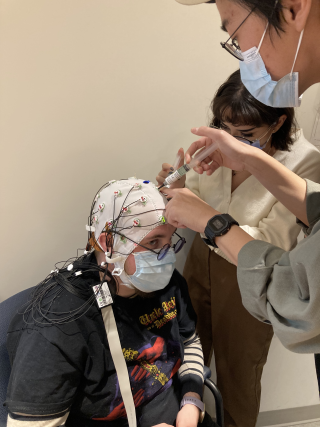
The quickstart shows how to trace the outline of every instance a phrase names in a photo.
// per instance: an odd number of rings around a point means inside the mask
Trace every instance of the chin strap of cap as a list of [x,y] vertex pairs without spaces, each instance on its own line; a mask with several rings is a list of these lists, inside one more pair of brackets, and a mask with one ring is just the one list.
[[110,258],[111,253],[109,252],[105,252],[106,263],[107,262],[109,264],[115,264],[115,263],[123,260],[123,256],[120,255],[120,256],[114,258]]
[[136,288],[132,285],[130,280],[127,274],[125,273],[124,268],[124,264],[127,257],[121,256],[121,255],[117,257],[113,258],[110,258],[110,252],[105,252],[106,262],[109,264],[114,264],[115,266],[111,274],[114,276],[119,276],[122,282],[122,284],[131,289],[135,289]]

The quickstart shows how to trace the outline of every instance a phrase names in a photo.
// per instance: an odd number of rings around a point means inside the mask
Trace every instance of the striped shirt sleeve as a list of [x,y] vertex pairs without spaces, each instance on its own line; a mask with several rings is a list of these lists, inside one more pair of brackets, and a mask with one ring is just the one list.
[[197,393],[202,397],[203,381],[204,383],[203,373],[203,369],[204,365],[202,348],[199,336],[195,331],[190,338],[183,340],[184,348],[184,358],[181,367],[179,368],[178,375],[180,379],[182,386],[182,396],[188,392],[193,392]]

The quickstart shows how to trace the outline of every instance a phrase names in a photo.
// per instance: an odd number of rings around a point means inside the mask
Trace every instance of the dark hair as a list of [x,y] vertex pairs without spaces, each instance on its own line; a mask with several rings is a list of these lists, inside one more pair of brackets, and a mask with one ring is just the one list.
[[274,108],[266,105],[260,102],[252,96],[243,84],[240,75],[240,70],[235,71],[237,72],[232,73],[226,81],[220,86],[213,99],[210,107],[213,114],[211,124],[217,127],[221,127],[221,121],[226,121],[231,123],[236,126],[243,125],[251,125],[256,127],[260,127],[264,125],[272,125],[278,122],[280,116],[284,115],[288,116],[285,121],[278,131],[273,134],[271,144],[276,150],[289,151],[291,146],[294,142],[297,128],[294,109],[290,107],[282,108]]
[[254,13],[261,17],[266,18],[269,23],[269,30],[272,26],[279,35],[283,30],[283,24],[285,21],[283,13],[283,7],[280,0],[234,0],[234,1],[250,11],[254,8]]

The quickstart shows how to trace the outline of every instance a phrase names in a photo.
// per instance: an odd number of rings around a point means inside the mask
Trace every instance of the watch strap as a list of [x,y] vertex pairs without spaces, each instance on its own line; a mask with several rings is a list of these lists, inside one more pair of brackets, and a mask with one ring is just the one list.
[[202,413],[204,411],[205,407],[204,403],[200,400],[194,397],[190,396],[187,396],[183,398],[180,405],[180,409],[186,404],[192,404],[198,407]]
[[205,415],[205,404],[200,400],[196,398],[191,396],[188,396],[183,398],[180,405],[180,409],[187,404],[191,404],[195,406],[200,410],[199,418],[199,422],[200,424],[203,420]]
[[209,246],[213,246],[213,243],[207,238],[201,237],[204,243],[208,245]]

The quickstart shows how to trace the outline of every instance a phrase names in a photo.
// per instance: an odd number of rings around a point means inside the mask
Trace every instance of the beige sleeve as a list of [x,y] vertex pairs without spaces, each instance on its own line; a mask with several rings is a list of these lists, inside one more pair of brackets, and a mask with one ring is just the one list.
[[[292,249],[297,244],[297,238],[301,228],[296,222],[296,217],[278,201],[273,206],[267,217],[263,218],[259,221],[258,227],[254,227],[246,225],[240,226],[243,230],[256,240],[264,241],[270,243],[287,251]],[[232,262],[224,253],[221,249],[218,248],[214,251],[232,264]]]
[[[69,414],[69,412],[62,416],[57,418],[46,420],[41,420],[41,416],[39,416],[39,420],[34,421],[35,416],[34,415],[30,415],[33,419],[32,421],[22,420],[17,420],[12,418],[8,414],[7,427],[57,427],[63,425],[66,421]],[[29,416],[26,414],[18,414],[20,415]]]
[[296,217],[286,208],[278,200],[273,206],[268,216],[260,220],[258,227],[253,227],[246,225],[241,226],[242,229],[255,239],[265,241],[281,248],[287,251],[296,245],[298,235],[300,232],[301,228],[296,222]]

